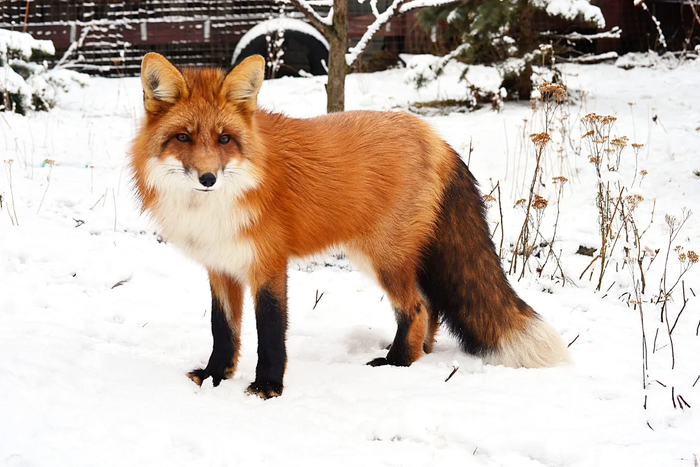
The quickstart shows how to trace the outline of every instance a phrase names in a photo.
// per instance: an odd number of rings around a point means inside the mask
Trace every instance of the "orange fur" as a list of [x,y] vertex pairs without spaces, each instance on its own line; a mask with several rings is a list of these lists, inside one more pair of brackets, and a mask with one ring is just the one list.
[[[533,316],[533,311],[513,294],[501,270],[488,237],[483,237],[483,205],[472,181],[459,181],[455,178],[466,169],[452,149],[421,120],[408,114],[388,112],[350,112],[300,120],[256,109],[255,102],[262,80],[262,58],[252,56],[227,75],[217,69],[177,70],[162,57],[151,53],[144,58],[143,77],[146,118],[133,146],[131,161],[138,197],[163,230],[162,234],[209,269],[214,297],[227,296],[227,307],[238,306],[237,283],[248,284],[260,301],[260,307],[272,309],[286,329],[286,265],[289,257],[304,257],[334,247],[343,247],[372,271],[393,304],[400,327],[387,359],[377,359],[376,364],[411,365],[425,350],[430,352],[442,313],[430,296],[426,302],[418,291],[428,250],[452,241],[458,277],[485,297],[483,310],[458,309],[458,326],[466,326],[478,336],[484,352],[495,349],[505,340],[523,333]],[[468,203],[463,232],[446,224],[446,201],[452,186]],[[248,392],[271,396],[281,393],[281,375],[272,390],[257,380]],[[204,174],[214,174],[218,180],[208,193],[198,182]],[[241,311],[230,311],[232,331],[237,334]],[[266,331],[259,322],[259,350]],[[271,347],[279,348],[279,336],[273,332]],[[283,347],[276,358],[287,360]],[[222,143],[222,137],[231,136],[231,143]]]

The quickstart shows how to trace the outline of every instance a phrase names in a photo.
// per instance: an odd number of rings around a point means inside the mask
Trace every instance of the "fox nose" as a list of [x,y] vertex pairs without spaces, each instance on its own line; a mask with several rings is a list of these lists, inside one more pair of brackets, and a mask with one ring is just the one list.
[[210,187],[214,185],[216,181],[216,177],[214,174],[210,173],[206,173],[202,175],[201,175],[199,179],[200,183],[204,186],[206,187]]

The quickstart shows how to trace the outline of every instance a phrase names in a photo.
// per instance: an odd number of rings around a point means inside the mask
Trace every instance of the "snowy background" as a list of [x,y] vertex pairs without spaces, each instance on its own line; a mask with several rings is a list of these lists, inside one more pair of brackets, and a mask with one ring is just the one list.
[[[628,271],[611,269],[599,293],[587,279],[577,279],[591,258],[574,254],[580,245],[596,247],[599,240],[594,201],[595,177],[584,148],[579,156],[573,149],[565,161],[568,179],[557,233],[563,268],[573,285],[531,273],[513,284],[520,294],[558,330],[570,347],[575,366],[550,369],[513,369],[483,365],[480,359],[462,353],[453,339],[441,330],[434,352],[407,368],[369,368],[364,362],[383,355],[395,332],[394,317],[380,289],[342,259],[322,258],[290,266],[288,356],[284,396],[267,402],[243,393],[254,376],[257,343],[251,302],[245,304],[241,358],[235,378],[213,389],[210,380],[198,388],[184,373],[207,362],[211,348],[209,293],[205,270],[159,240],[152,224],[138,212],[124,160],[142,114],[139,78],[113,79],[92,78],[88,87],[71,90],[52,111],[23,116],[0,113],[0,195],[0,466],[237,465],[694,466],[700,453],[700,362],[700,297],[700,265],[684,276],[689,302],[674,331],[675,367],[673,371],[665,324],[660,324],[658,308],[645,302],[645,328],[649,345],[649,389],[643,389],[640,315],[621,298],[631,285]],[[657,61],[655,67],[626,70],[610,65],[562,67],[569,90],[573,148],[580,143],[580,118],[589,112],[618,117],[613,133],[644,145],[637,164],[648,173],[641,187],[645,200],[639,208],[640,224],[647,224],[656,198],[654,222],[644,239],[649,248],[666,250],[668,231],[663,215],[680,216],[682,206],[694,211],[675,242],[688,249],[700,249],[700,133],[700,63],[689,62],[670,70]],[[470,168],[486,193],[501,182],[506,248],[516,240],[523,214],[512,206],[524,194],[532,169],[528,134],[541,131],[528,103],[508,103],[500,114],[488,108],[425,118],[465,158],[472,141]],[[464,97],[465,90],[451,70],[419,92],[405,81],[406,69],[348,76],[346,108],[400,110],[415,102]],[[260,106],[296,117],[310,117],[325,112],[324,78],[266,80],[259,97]],[[652,296],[660,278],[659,259],[648,275]],[[672,252],[668,270],[675,279],[681,266]],[[547,177],[561,176],[556,161],[547,164]],[[628,149],[622,167],[634,169],[633,153]],[[500,216],[492,203],[489,216],[494,229]],[[677,295],[670,314],[674,320],[682,303]],[[680,409],[672,391],[693,406]],[[543,225],[551,233],[553,210]]]

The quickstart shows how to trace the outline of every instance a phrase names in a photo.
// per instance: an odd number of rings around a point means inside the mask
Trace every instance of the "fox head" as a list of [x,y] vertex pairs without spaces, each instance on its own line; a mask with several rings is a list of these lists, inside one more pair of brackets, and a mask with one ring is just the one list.
[[206,195],[211,192],[236,196],[254,187],[259,178],[253,159],[257,143],[255,135],[255,114],[257,95],[263,82],[265,61],[261,56],[249,57],[227,74],[223,70],[210,68],[179,70],[160,54],[150,53],[143,58],[141,74],[145,112],[144,123],[134,143],[132,164],[136,177],[136,184],[142,198],[170,193],[176,193],[187,198]]

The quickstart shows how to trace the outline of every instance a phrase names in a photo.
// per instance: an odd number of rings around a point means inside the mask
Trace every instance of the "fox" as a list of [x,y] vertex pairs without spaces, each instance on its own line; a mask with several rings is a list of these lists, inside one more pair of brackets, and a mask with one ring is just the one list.
[[290,258],[303,258],[341,247],[358,269],[366,271],[383,289],[396,317],[397,330],[386,355],[369,361],[368,366],[409,366],[432,349],[441,323],[456,337],[464,352],[481,357],[485,363],[513,367],[551,367],[571,361],[567,349],[557,331],[519,297],[509,283],[489,234],[485,205],[475,179],[456,151],[421,119],[403,112],[349,111],[300,120],[257,108],[257,98],[264,79],[265,59],[260,56],[250,56],[229,72],[215,68],[177,68],[158,53],[147,53],[142,60],[141,77],[145,115],[133,143],[129,162],[142,211],[153,219],[161,236],[207,269],[211,293],[211,325],[213,348],[206,367],[193,369],[186,375],[199,386],[210,377],[214,387],[234,375],[239,357],[243,300],[247,287],[253,295],[257,336],[257,361],[255,379],[245,391],[264,399],[281,396],[287,361],[287,266]]

